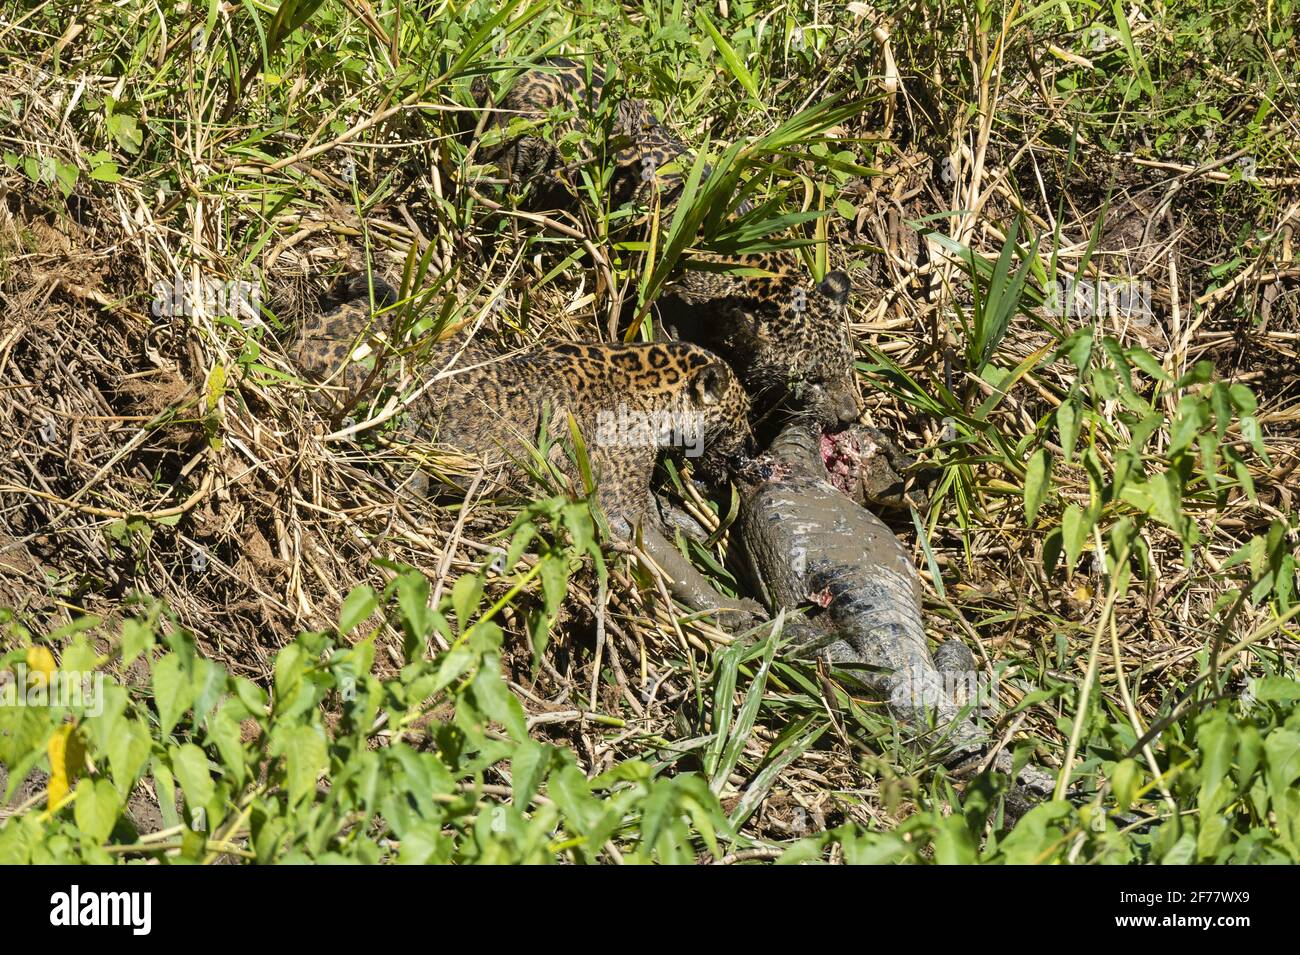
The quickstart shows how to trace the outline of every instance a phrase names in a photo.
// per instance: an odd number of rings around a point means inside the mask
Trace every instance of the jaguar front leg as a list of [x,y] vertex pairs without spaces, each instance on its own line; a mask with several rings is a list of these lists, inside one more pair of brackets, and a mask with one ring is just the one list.
[[693,611],[714,613],[729,631],[738,634],[747,632],[767,620],[767,614],[760,604],[748,598],[729,597],[720,593],[713,585],[676,547],[657,526],[647,521],[640,527],[640,541],[643,551],[666,573],[669,593]]

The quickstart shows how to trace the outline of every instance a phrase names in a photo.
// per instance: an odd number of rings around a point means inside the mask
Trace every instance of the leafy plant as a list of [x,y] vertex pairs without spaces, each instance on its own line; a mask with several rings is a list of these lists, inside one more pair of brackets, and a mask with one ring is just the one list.
[[[689,773],[671,778],[649,763],[632,759],[589,779],[568,750],[530,740],[523,709],[502,678],[500,610],[536,579],[542,583],[533,632],[544,632],[564,595],[569,561],[593,548],[590,517],[562,502],[544,502],[517,523],[502,565],[514,568],[532,544],[537,558],[496,601],[487,600],[485,571],[460,577],[434,608],[428,579],[411,570],[398,570],[382,593],[360,586],[344,599],[335,631],[304,634],[276,655],[270,692],[200,656],[193,637],[156,605],[125,621],[107,653],[95,650],[103,626],[89,618],[48,640],[62,646],[58,666],[46,646],[9,616],[7,639],[25,644],[0,658],[24,682],[0,708],[0,761],[8,770],[6,798],[39,766],[46,769],[44,789],[0,824],[0,861],[13,862],[106,862],[145,857],[174,862],[250,861],[489,862],[693,861],[698,850],[716,855],[729,824],[705,781]],[[390,626],[401,632],[406,662],[397,674],[376,673],[376,644]],[[72,678],[95,689],[82,699],[42,702],[35,684]],[[545,544],[533,519],[545,514],[574,533],[571,546]],[[138,814],[155,792],[162,828],[144,836]],[[134,664],[146,679],[124,684],[110,675]]]

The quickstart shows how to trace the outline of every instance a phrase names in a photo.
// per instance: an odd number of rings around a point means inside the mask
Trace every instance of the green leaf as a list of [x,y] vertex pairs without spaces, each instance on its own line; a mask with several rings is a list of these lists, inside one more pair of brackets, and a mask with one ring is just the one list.
[[484,664],[475,676],[472,686],[475,700],[483,711],[490,717],[503,725],[515,740],[527,739],[527,729],[525,715],[519,701],[507,688],[499,672],[499,662],[493,654],[484,657]]
[[1256,772],[1263,760],[1264,749],[1261,735],[1256,725],[1244,724],[1240,730],[1234,773],[1238,783],[1238,791],[1243,792],[1249,787]]
[[111,776],[119,791],[124,793],[130,790],[143,770],[152,749],[152,741],[148,728],[137,720],[126,720],[109,739],[107,751]]
[[699,777],[689,774],[683,774],[673,779],[673,784],[679,795],[679,803],[689,816],[694,828],[715,860],[723,857],[715,834],[720,828],[727,832],[730,828],[728,822],[717,799]]
[[1073,570],[1085,546],[1092,524],[1083,509],[1072,502],[1066,509],[1062,517],[1061,529],[1067,564],[1067,569]]
[[1250,388],[1242,384],[1234,383],[1229,386],[1229,395],[1233,403],[1242,414],[1253,415],[1257,409],[1257,401]]
[[1060,444],[1064,457],[1065,463],[1070,463],[1078,432],[1078,409],[1074,399],[1070,398],[1063,402],[1058,408],[1055,415]]
[[373,612],[378,604],[378,598],[374,590],[366,585],[358,585],[348,594],[341,607],[338,628],[340,635],[346,635]]
[[1044,448],[1039,448],[1031,457],[1026,468],[1024,491],[1024,502],[1026,526],[1032,528],[1041,505],[1049,488],[1050,460]]
[[1133,38],[1122,0],[1112,0],[1112,12],[1115,18],[1119,34],[1130,62],[1131,67],[1141,90],[1149,96],[1154,95],[1154,86],[1147,68],[1146,62],[1139,52]]
[[250,713],[255,716],[265,715],[269,701],[264,690],[251,681],[243,677],[235,677],[234,682],[234,689],[239,700]]
[[242,784],[246,776],[247,768],[239,718],[247,711],[237,699],[227,699],[213,716],[207,721],[207,738],[216,746],[221,758],[225,772],[236,784]]
[[416,655],[417,649],[422,650],[424,642],[433,628],[433,612],[429,606],[430,594],[429,580],[419,572],[412,571],[402,574],[397,581],[398,605],[409,637],[407,649],[408,658]]
[[477,574],[466,574],[459,577],[453,585],[451,595],[451,603],[459,626],[462,630],[466,627],[481,601],[483,590],[483,579]]
[[123,622],[120,644],[121,660],[124,665],[128,665],[143,653],[151,649],[155,641],[153,627],[149,621],[138,618],[129,618]]
[[76,166],[56,161],[56,182],[65,198],[69,196],[75,187],[78,178],[79,172]]
[[438,661],[438,666],[433,683],[429,689],[433,692],[440,691],[468,670],[475,661],[476,656],[470,648],[465,646],[457,646],[442,655]]
[[171,749],[172,769],[182,788],[191,811],[206,807],[215,794],[215,787],[209,769],[207,757],[199,746],[189,743]]
[[1019,251],[1017,242],[1022,222],[1018,219],[1012,222],[985,288],[986,298],[982,303],[977,299],[973,315],[973,325],[968,344],[968,362],[977,374],[981,374],[992,359],[1021,303],[1024,288],[1030,272],[1030,263],[1036,260],[1038,241],[1037,237],[1018,268],[1012,273],[1012,264]]
[[1001,848],[1007,863],[1015,865],[1039,863],[1046,852],[1061,839],[1060,821],[1069,818],[1075,810],[1071,805],[1063,801],[1052,801],[1034,807],[1019,820],[1012,831],[1003,841]]
[[122,810],[122,800],[112,783],[102,778],[93,781],[88,778],[83,778],[77,783],[74,816],[78,828],[84,836],[96,844],[102,844],[108,839]]
[[547,553],[541,559],[539,569],[544,599],[543,612],[550,617],[558,612],[566,594],[569,576],[567,559],[561,554]]
[[1227,386],[1223,381],[1215,383],[1211,390],[1211,405],[1215,422],[1215,436],[1221,442],[1234,417],[1232,404]]
[[1125,759],[1117,763],[1111,774],[1111,787],[1114,795],[1117,808],[1122,811],[1126,811],[1132,806],[1136,793],[1139,776],[1139,768],[1137,762],[1132,759]]
[[591,789],[610,789],[620,782],[647,782],[655,777],[655,768],[642,760],[632,759],[620,762],[591,780]]
[[720,793],[734,770],[749,739],[760,708],[776,649],[776,640],[769,637],[761,663],[746,692],[745,699],[736,715],[734,726],[727,735],[726,746],[722,751],[717,766],[713,771],[711,791],[716,794]]
[[169,653],[154,665],[152,681],[155,705],[158,711],[160,735],[165,737],[170,733],[186,710],[193,704],[195,691],[189,674],[185,672],[181,658],[176,653]]
[[1222,815],[1216,814],[1203,815],[1201,817],[1201,825],[1197,835],[1196,849],[1198,858],[1207,861],[1212,861],[1230,827],[1228,819]]
[[1182,489],[1178,476],[1172,471],[1168,471],[1150,480],[1148,488],[1153,504],[1152,515],[1176,531],[1182,526]]
[[312,725],[301,725],[277,728],[273,738],[273,754],[285,758],[285,774],[290,804],[295,806],[315,790],[317,780],[328,767],[328,755],[325,735],[320,727]]
[[1234,473],[1243,491],[1251,502],[1256,501],[1256,492],[1254,482],[1248,464],[1229,446],[1224,446],[1222,450],[1225,456],[1232,464]]
[[1165,383],[1172,383],[1173,379],[1165,370],[1161,364],[1147,351],[1139,347],[1132,347],[1125,352],[1128,361],[1152,378]]
[[529,739],[524,739],[517,748],[511,760],[511,772],[512,794],[515,805],[523,806],[527,805],[540,786],[542,779],[550,764],[551,748]]
[[1196,838],[1192,832],[1185,832],[1169,849],[1161,858],[1161,863],[1165,865],[1187,865],[1195,861],[1196,847]]
[[1219,812],[1226,798],[1235,791],[1235,787],[1223,784],[1231,782],[1228,775],[1237,746],[1237,734],[1235,721],[1226,714],[1220,711],[1200,725],[1197,732],[1196,743],[1200,758],[1200,780],[1197,805],[1203,818]]
[[1208,424],[1209,416],[1209,408],[1207,403],[1201,399],[1189,395],[1182,398],[1179,404],[1170,430],[1169,451],[1172,454],[1182,450],[1190,445],[1201,428]]
[[1204,359],[1196,362],[1192,369],[1179,378],[1175,385],[1179,388],[1184,388],[1194,385],[1207,383],[1214,377],[1214,363]]
[[1249,442],[1256,453],[1266,466],[1271,466],[1271,459],[1263,442],[1259,421],[1253,415],[1243,415],[1240,420],[1240,430],[1243,438]]
[[1094,337],[1092,330],[1088,328],[1074,332],[1066,339],[1059,352],[1068,357],[1080,373],[1084,371],[1091,359]]
[[588,836],[602,813],[601,801],[593,796],[591,786],[585,775],[573,765],[566,765],[552,775],[548,783],[547,794],[560,808],[564,816],[569,822],[569,827],[575,834]]
[[1266,775],[1271,798],[1278,800],[1291,789],[1296,779],[1300,777],[1300,732],[1280,728],[1268,733],[1264,741],[1264,748],[1266,763]]
[[978,854],[965,819],[959,815],[950,815],[939,820],[934,838],[934,860],[941,865],[968,865],[978,862]]
[[438,825],[427,822],[421,822],[407,830],[402,837],[399,861],[404,864],[415,865],[425,865],[446,855],[448,851],[446,838]]
[[744,65],[733,47],[714,25],[702,6],[697,11],[697,20],[705,28],[728,69],[751,97],[755,100],[760,100],[758,88],[753,76]]
[[730,813],[729,819],[731,826],[738,827],[757,809],[788,766],[805,752],[831,727],[825,720],[820,726],[815,726],[812,717],[805,717],[784,734],[784,738],[793,741],[775,756],[770,750],[767,756],[767,763],[750,782],[737,805]]
[[1251,690],[1255,699],[1261,701],[1289,702],[1300,701],[1300,682],[1280,676],[1269,676],[1251,680]]
[[180,819],[177,813],[176,804],[175,779],[170,769],[160,755],[154,758],[151,762],[153,778],[153,786],[165,827],[169,828],[180,824]]
[[119,182],[122,178],[119,173],[117,164],[110,161],[102,161],[92,167],[90,174],[91,179],[95,181],[110,183],[114,183]]
[[126,114],[116,113],[107,117],[107,129],[120,148],[133,155],[139,152],[143,142],[143,132],[138,126],[136,117]]

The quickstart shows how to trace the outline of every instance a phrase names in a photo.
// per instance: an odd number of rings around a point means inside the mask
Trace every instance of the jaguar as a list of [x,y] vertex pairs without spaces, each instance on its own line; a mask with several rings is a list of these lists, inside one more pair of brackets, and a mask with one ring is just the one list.
[[[695,458],[693,471],[708,484],[720,484],[735,470],[744,468],[753,445],[749,420],[750,400],[728,363],[698,344],[678,341],[624,344],[561,342],[503,355],[463,337],[432,342],[420,360],[427,373],[406,404],[404,437],[443,446],[477,460],[491,485],[504,492],[520,489],[531,479],[526,465],[535,450],[545,448],[547,462],[581,489],[585,470],[564,440],[573,424],[582,440],[596,497],[615,535],[637,538],[669,576],[671,589],[693,609],[729,613],[747,625],[763,614],[753,601],[725,599],[667,540],[651,488],[654,466],[664,450]],[[383,311],[375,313],[368,295],[355,297],[301,325],[288,353],[313,388],[315,403],[338,414],[355,407],[363,396],[386,382],[382,361],[368,370],[358,358],[370,352],[380,357],[400,346]],[[376,305],[392,306],[398,294],[386,284],[375,282]]]
[[[859,415],[854,359],[846,315],[851,283],[844,271],[832,271],[820,282],[813,282],[796,251],[782,250],[754,255],[704,256],[680,272],[657,303],[662,326],[681,338],[704,345],[731,363],[763,412],[784,408],[813,418],[830,430],[856,420]],[[592,65],[565,58],[549,58],[517,78],[496,103],[487,80],[480,77],[473,86],[473,96],[486,115],[476,128],[495,131],[500,140],[484,149],[482,158],[496,165],[516,190],[528,185],[526,202],[532,207],[573,207],[578,195],[557,145],[532,128],[511,138],[505,132],[514,116],[539,121],[559,109],[571,111],[578,121],[595,117],[606,89],[604,73]],[[613,106],[610,146],[615,155],[609,197],[612,204],[659,205],[661,217],[669,218],[694,159],[689,147],[662,123],[646,100],[621,97]]]

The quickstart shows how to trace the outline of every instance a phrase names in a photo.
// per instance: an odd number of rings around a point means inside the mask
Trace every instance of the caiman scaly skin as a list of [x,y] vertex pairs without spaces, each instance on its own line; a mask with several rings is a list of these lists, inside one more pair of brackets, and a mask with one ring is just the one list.
[[820,452],[821,435],[802,422],[784,428],[742,489],[739,539],[748,573],[771,612],[811,606],[815,611],[799,628],[797,653],[806,658],[821,657],[835,664],[861,664],[869,668],[854,673],[874,694],[884,698],[899,721],[916,728],[939,727],[959,751],[978,749],[988,738],[969,717],[963,718],[929,652],[922,618],[919,579],[909,555],[886,525],[831,485]]
[[[958,640],[948,640],[932,658],[926,641],[921,608],[920,580],[908,554],[886,525],[831,484],[823,456],[823,435],[805,419],[785,426],[762,458],[740,470],[741,504],[738,534],[741,557],[755,590],[773,614],[812,605],[819,612],[793,622],[797,656],[868,666],[856,676],[886,701],[897,719],[922,733],[933,726],[951,748],[947,764],[961,775],[984,763],[992,740],[973,720],[972,700],[954,700],[949,690],[969,688],[975,668],[974,655]],[[1031,763],[1019,771],[1006,803],[1008,819],[1016,819],[1052,790],[1054,779]],[[1002,773],[1012,770],[1011,753],[1001,748],[992,763]]]

